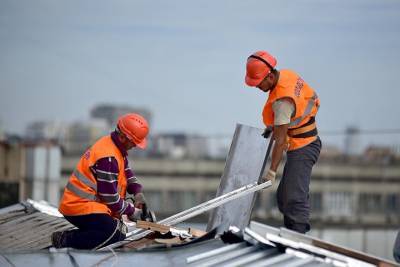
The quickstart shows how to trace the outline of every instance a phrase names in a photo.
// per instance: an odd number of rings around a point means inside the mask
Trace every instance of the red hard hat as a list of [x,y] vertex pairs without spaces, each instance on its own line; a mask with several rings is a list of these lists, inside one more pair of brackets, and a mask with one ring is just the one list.
[[274,69],[277,64],[277,60],[271,55],[265,51],[257,51],[247,58],[245,83],[249,86],[253,87],[259,85],[261,82],[272,69]]
[[137,114],[133,113],[129,113],[119,117],[117,125],[120,131],[128,137],[132,142],[136,144],[137,147],[144,149],[147,145],[147,141],[146,136],[148,135],[149,129],[148,123],[145,118]]

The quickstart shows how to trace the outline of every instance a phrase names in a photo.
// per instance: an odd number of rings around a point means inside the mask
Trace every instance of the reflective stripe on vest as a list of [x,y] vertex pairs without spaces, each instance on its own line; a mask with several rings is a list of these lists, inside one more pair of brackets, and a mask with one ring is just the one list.
[[97,185],[94,183],[78,170],[76,168],[73,173],[74,176],[81,182],[91,188],[95,191],[97,192]]
[[318,97],[316,93],[314,93],[314,94],[310,100],[309,100],[306,108],[304,112],[300,117],[296,119],[291,122],[290,121],[289,127],[291,127],[296,126],[300,124],[304,118],[310,114],[315,104],[315,101]]
[[[68,181],[66,188],[72,192],[76,195],[82,198],[84,198],[92,201],[96,201],[98,198],[94,195],[86,192],[82,190],[75,185]],[[73,175],[81,182],[92,189],[97,193],[97,185],[90,180],[78,170],[76,168],[73,172]]]
[[316,123],[314,122],[306,126],[301,126],[300,128],[290,129],[288,131],[288,135],[291,137],[296,137],[294,136],[299,135],[311,132],[312,131],[315,129],[316,129]]
[[111,205],[119,202],[120,198],[120,194],[118,193],[114,193],[116,194],[99,194],[99,198],[104,202],[105,202],[109,205]]
[[87,199],[92,201],[96,201],[97,199],[96,195],[95,195],[85,192],[78,188],[74,185],[72,183],[68,182],[66,186],[67,189],[72,192],[76,195],[82,198]]

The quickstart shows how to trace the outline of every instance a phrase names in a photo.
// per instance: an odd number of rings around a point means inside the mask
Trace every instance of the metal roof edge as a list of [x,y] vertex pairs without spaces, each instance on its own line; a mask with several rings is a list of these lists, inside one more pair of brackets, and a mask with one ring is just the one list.
[[[396,263],[392,261],[346,247],[337,245],[320,239],[303,234],[292,231],[283,227],[279,228],[274,227],[263,224],[255,221],[250,221],[249,228],[268,240],[271,241],[268,237],[278,236],[275,241],[278,242],[282,242],[289,241],[287,245],[291,245],[289,243],[293,243],[304,244],[299,246],[303,247],[311,246],[326,250],[326,251],[354,259],[358,261],[361,261],[379,266],[400,266]],[[284,239],[277,240],[282,237]]]

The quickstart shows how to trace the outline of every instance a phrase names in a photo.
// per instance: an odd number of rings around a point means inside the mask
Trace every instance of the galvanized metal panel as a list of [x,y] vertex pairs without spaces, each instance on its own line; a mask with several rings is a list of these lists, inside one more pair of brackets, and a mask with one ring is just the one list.
[[[268,143],[266,139],[261,136],[262,129],[257,128],[240,124],[237,124],[234,135],[226,162],[224,170],[217,193],[217,197],[234,190],[242,186],[259,180],[263,165]],[[248,225],[254,203],[255,194],[251,194],[242,198],[223,205],[215,209],[210,215],[207,227],[208,231],[220,225],[220,231],[227,230],[230,225],[234,225],[243,230]]]
[[264,237],[266,233],[270,233],[272,234],[279,235],[280,234],[280,230],[281,229],[264,224],[255,221],[251,221],[249,225],[249,228],[254,231],[258,233],[260,235]]
[[227,267],[246,266],[251,263],[262,259],[266,260],[265,259],[279,253],[277,249],[273,248],[274,249],[266,249],[255,252],[248,255],[243,256],[237,259],[234,259],[220,266]]
[[255,246],[248,246],[243,248],[242,248],[232,251],[225,253],[219,254],[218,256],[212,257],[206,260],[205,260],[198,264],[196,264],[196,267],[200,267],[214,266],[221,265],[225,263],[234,259],[237,259],[243,256],[247,256],[251,255],[257,251],[260,251],[260,248]]
[[295,258],[294,256],[287,254],[279,254],[275,256],[264,260],[258,261],[248,265],[247,266],[257,267],[264,266],[274,266],[278,264],[280,264],[284,262],[289,261],[294,258]]
[[221,247],[216,249],[192,256],[193,257],[188,257],[186,262],[189,263],[197,262],[198,261],[208,258],[218,256],[221,254],[238,249],[246,247],[248,245],[244,242],[239,243],[233,244],[232,244]]

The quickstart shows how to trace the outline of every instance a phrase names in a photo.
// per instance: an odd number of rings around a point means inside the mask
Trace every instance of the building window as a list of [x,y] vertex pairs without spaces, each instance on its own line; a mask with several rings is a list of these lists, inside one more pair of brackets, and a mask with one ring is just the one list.
[[19,198],[19,183],[14,183],[0,182],[0,193],[1,191],[0,198],[0,208],[1,208],[17,203]]
[[398,194],[388,194],[386,198],[386,205],[388,213],[395,213],[397,214],[400,209],[400,199]]
[[347,217],[353,215],[353,210],[352,206],[353,202],[353,198],[351,192],[328,192],[324,194],[323,199],[324,199],[323,208],[325,214],[333,216],[343,216]]
[[145,193],[146,201],[151,204],[149,204],[151,209],[156,212],[162,211],[163,208],[162,193],[161,191],[145,191]]
[[311,207],[313,212],[322,212],[322,196],[321,192],[312,192],[310,195],[310,201]]
[[381,213],[383,209],[382,206],[382,195],[375,193],[361,193],[360,196],[359,203],[359,207],[361,212],[370,213]]
[[197,202],[197,196],[195,191],[170,191],[168,195],[169,195],[169,204],[168,211],[176,213],[190,208],[200,203]]
[[216,195],[216,191],[206,191],[204,192],[203,193],[201,198],[203,203],[204,202],[205,202],[217,197]]

